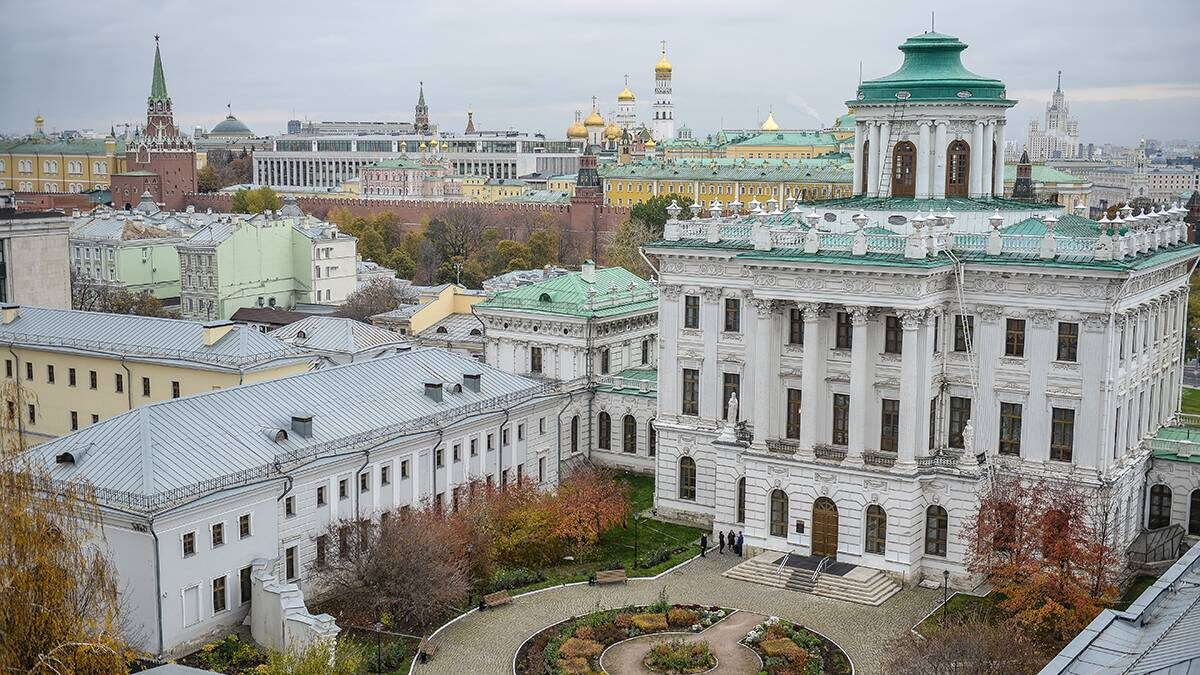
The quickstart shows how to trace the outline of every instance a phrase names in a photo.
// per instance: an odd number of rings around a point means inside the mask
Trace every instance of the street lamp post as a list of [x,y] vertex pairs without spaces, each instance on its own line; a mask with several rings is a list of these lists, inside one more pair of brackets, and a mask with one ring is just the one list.
[[377,653],[376,664],[377,672],[384,672],[381,656],[381,632],[383,628],[383,624],[377,621],[374,625],[374,629],[376,633]]
[[639,553],[640,525],[641,515],[635,513],[633,517],[635,528],[635,546],[633,564],[633,569],[636,571],[638,565]]
[[942,618],[941,622],[943,625],[946,617],[948,602],[948,580],[950,574],[948,570],[943,570],[943,595]]

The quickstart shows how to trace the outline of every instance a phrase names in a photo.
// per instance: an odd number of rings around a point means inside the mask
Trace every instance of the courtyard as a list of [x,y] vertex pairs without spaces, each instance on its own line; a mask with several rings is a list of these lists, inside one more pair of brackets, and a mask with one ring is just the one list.
[[[941,591],[908,587],[877,608],[725,578],[721,573],[744,559],[711,553],[705,558],[698,558],[655,579],[632,579],[626,584],[603,586],[576,585],[550,588],[514,599],[512,604],[482,612],[472,611],[441,630],[433,639],[441,645],[437,657],[413,670],[419,675],[473,673],[512,674],[513,660],[524,640],[548,626],[570,617],[628,605],[653,604],[664,587],[672,602],[725,606],[760,615],[784,617],[819,633],[838,644],[852,660],[856,673],[882,673],[889,639],[908,631],[941,601]],[[721,668],[717,672],[738,672]]]

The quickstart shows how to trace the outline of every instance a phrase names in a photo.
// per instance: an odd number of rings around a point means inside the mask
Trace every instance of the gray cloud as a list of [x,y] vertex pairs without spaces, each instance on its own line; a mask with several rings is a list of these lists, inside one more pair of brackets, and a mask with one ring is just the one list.
[[[561,136],[576,109],[587,109],[594,94],[607,115],[627,73],[644,117],[648,116],[659,41],[666,39],[673,64],[676,118],[699,132],[757,125],[771,108],[782,126],[810,127],[841,114],[855,90],[861,60],[867,79],[892,72],[901,60],[895,45],[929,27],[929,9],[937,9],[937,28],[971,44],[963,59],[971,70],[1002,79],[1022,102],[1009,114],[1012,126],[1023,130],[1028,120],[1041,114],[1059,68],[1085,141],[1131,143],[1140,137],[1200,139],[1200,76],[1183,46],[1200,28],[1200,4],[1192,0],[1146,0],[1132,14],[1128,1],[1098,0],[1086,4],[1022,0],[958,3],[861,2],[856,4],[687,0],[381,2],[292,0],[207,2],[112,0],[101,3],[0,0],[12,30],[0,45],[0,131],[24,132],[40,112],[52,129],[99,127],[140,120],[149,84],[154,33],[161,33],[168,85],[180,124],[211,126],[222,118],[226,101],[258,134],[278,133],[292,114],[313,119],[411,119],[418,81],[424,80],[433,118],[449,130],[462,128],[470,105],[480,128],[521,128]],[[1131,31],[1131,18],[1148,30]]]

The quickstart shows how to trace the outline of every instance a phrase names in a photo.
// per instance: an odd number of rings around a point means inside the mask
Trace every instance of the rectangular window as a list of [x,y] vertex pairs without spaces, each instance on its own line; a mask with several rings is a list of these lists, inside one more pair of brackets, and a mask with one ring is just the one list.
[[962,449],[964,446],[962,432],[971,414],[971,399],[969,398],[951,396],[949,410],[949,436],[948,443],[950,447]]
[[1025,320],[1012,318],[1008,318],[1006,322],[1005,345],[1005,356],[1016,357],[1024,357],[1025,330]]
[[608,374],[610,367],[610,351],[607,347],[600,350],[600,374]]
[[285,498],[284,504],[285,506],[285,517],[290,518],[296,516],[295,505],[295,496],[290,496]]
[[973,330],[973,316],[965,316],[960,314],[955,316],[954,347],[954,352],[966,352],[968,343],[973,345],[974,341]]
[[455,443],[452,447],[452,461],[457,462],[461,461],[461,443]]
[[1054,461],[1071,462],[1073,455],[1073,438],[1075,414],[1074,409],[1052,408],[1052,429],[1050,451],[1050,459]]
[[370,491],[371,487],[371,477],[369,472],[364,472],[359,475],[360,481],[360,493],[365,493]]
[[801,419],[802,389],[787,388],[787,408],[786,431],[786,437],[790,439],[800,439]]
[[545,418],[541,417],[538,424],[539,428],[539,435],[543,435],[546,433]]
[[1019,456],[1020,452],[1022,417],[1022,404],[1001,402],[1000,408],[999,454]]
[[540,347],[530,347],[530,372],[538,374],[542,373],[542,351]]
[[54,365],[47,365],[47,384],[55,384],[55,372]]
[[77,411],[70,411],[70,424],[71,430],[78,430],[78,415]]
[[390,467],[386,465],[380,467],[380,482],[381,486],[385,486],[390,484]]
[[523,482],[523,464],[518,464],[516,467],[516,479],[518,483]]
[[469,453],[472,458],[478,455],[478,438],[471,438],[469,441]]
[[646,365],[650,363],[650,339],[643,339],[641,345],[641,364]]
[[142,395],[147,398],[151,396],[151,381],[149,377],[141,377],[142,387]]
[[849,313],[845,312],[839,312],[836,314],[835,325],[836,330],[835,341],[835,347],[838,349],[852,349],[852,326]]
[[34,366],[32,362],[26,362],[26,379],[32,381],[34,378]]
[[519,441],[525,439],[525,424],[517,424],[517,440]]
[[177,381],[172,381],[171,385],[172,389],[172,398],[180,398],[180,383]]
[[848,445],[848,439],[850,397],[848,394],[833,394],[832,445]]
[[223,576],[213,579],[212,586],[213,610],[214,614],[223,611],[227,608],[226,585],[226,577]]
[[409,478],[409,460],[402,460],[400,466],[401,476],[401,480]]
[[689,369],[685,368],[682,372],[682,399],[681,414],[688,415],[698,415],[698,400],[699,378],[699,371],[695,369]]
[[96,390],[98,386],[98,377],[96,371],[89,371],[89,386],[91,390]]
[[495,447],[494,442],[494,434],[488,433],[486,439],[486,450],[489,452],[493,452]]
[[734,298],[726,298],[724,302],[724,332],[740,332],[740,316],[741,304],[740,299]]
[[124,391],[124,382],[122,374],[118,373],[119,374],[115,374],[115,390],[118,394]]
[[436,467],[444,467],[444,449],[439,447],[436,451]]
[[698,329],[700,326],[700,297],[695,295],[686,295],[684,298],[684,328],[691,329]]
[[887,452],[897,452],[899,425],[899,400],[889,399],[881,399],[881,425],[880,450]]
[[30,424],[36,424],[36,409],[34,404],[27,404],[28,416],[28,420]]
[[790,308],[789,325],[789,334],[788,343],[792,345],[804,345],[804,326],[803,311],[798,308]]
[[75,368],[68,368],[68,385],[74,388],[77,384],[77,377]]
[[223,523],[214,523],[211,527],[211,539],[212,547],[215,548],[224,545],[224,528]]
[[240,603],[243,604],[250,601],[252,596],[252,567],[248,566],[241,569],[239,574],[240,588]]
[[884,349],[884,353],[893,354],[901,354],[903,341],[903,331],[899,317],[890,315],[885,317]]
[[934,319],[933,340],[933,345],[932,350],[935,355],[940,351],[939,347],[940,329],[940,315],[936,315]]
[[348,498],[348,480],[343,478],[338,481],[339,500],[343,500]]
[[736,373],[723,373],[722,400],[722,419],[728,418],[729,414],[729,401],[731,395],[737,394],[740,401],[740,375]]
[[500,439],[502,447],[508,447],[510,443],[509,436],[509,428],[505,427],[501,429],[501,439]]
[[297,579],[298,573],[297,547],[293,546],[286,549],[285,556],[285,573],[287,581],[293,581]]
[[326,486],[321,485],[316,487],[316,502],[318,506],[323,506],[327,503],[326,500]]
[[7,378],[13,378],[13,361],[10,359],[5,359],[5,373]]
[[1058,322],[1057,361],[1073,362],[1077,362],[1078,333],[1079,323]]
[[322,568],[326,566],[327,546],[327,535],[318,535],[315,540],[316,547],[315,566],[318,568]]
[[538,457],[538,484],[544,483],[545,479],[545,457]]
[[91,424],[95,424],[99,422],[99,415],[97,414],[92,414],[91,417]]
[[189,532],[182,535],[182,553],[184,557],[189,557],[195,554],[196,551],[195,546],[195,532]]

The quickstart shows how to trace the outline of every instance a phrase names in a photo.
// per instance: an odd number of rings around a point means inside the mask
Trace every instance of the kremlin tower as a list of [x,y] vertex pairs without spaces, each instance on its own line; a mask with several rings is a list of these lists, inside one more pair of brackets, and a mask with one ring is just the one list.
[[653,106],[653,137],[661,141],[672,139],[674,135],[674,120],[672,98],[672,66],[666,56],[665,40],[662,44],[661,58],[655,66],[655,98]]

